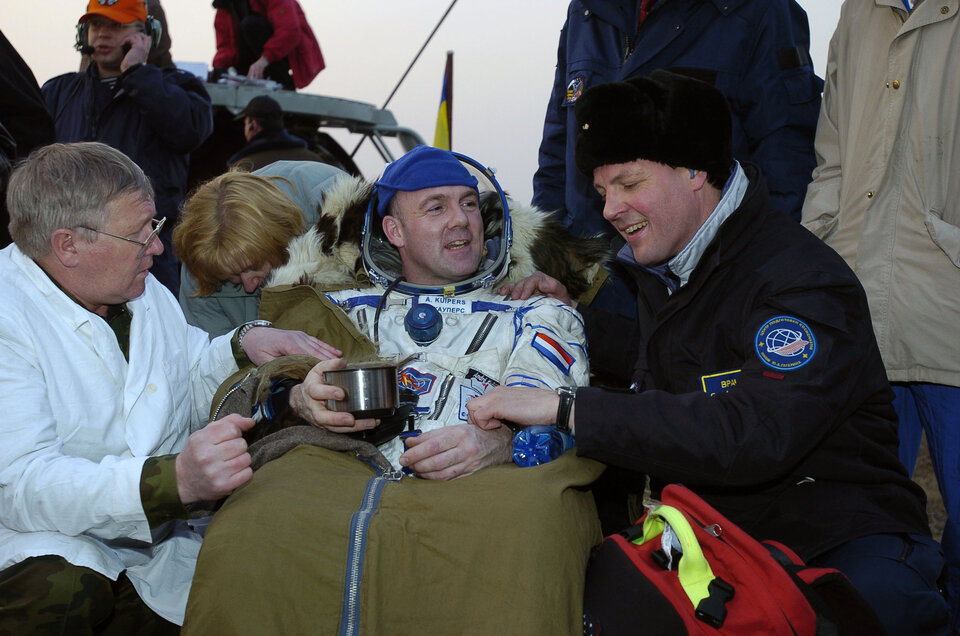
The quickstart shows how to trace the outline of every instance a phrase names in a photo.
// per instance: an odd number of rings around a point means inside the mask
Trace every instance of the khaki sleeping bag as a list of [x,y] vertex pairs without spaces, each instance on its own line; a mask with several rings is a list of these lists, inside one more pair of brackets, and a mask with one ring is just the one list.
[[264,465],[251,481],[227,499],[207,530],[189,599],[183,634],[384,634],[397,635],[530,634],[557,635],[582,633],[583,579],[590,550],[602,537],[589,485],[603,472],[603,465],[571,453],[540,467],[495,466],[450,482],[380,475],[352,454],[303,445]]

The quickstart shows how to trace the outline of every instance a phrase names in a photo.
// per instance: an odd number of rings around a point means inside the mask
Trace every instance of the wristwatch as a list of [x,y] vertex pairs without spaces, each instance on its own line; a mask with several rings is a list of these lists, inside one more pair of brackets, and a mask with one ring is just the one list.
[[569,420],[576,394],[576,387],[564,386],[556,388],[556,392],[560,398],[556,418],[556,428],[561,432],[569,434],[572,433]]
[[252,320],[241,325],[237,331],[237,345],[242,348],[242,342],[244,337],[249,330],[256,327],[272,327],[272,322],[265,320]]

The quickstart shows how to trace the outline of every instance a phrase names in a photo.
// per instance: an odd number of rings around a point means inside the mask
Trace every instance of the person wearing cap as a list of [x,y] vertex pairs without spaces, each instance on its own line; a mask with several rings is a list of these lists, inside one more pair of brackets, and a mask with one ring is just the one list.
[[282,160],[323,162],[323,158],[318,154],[308,149],[306,141],[288,132],[284,127],[283,112],[278,102],[265,94],[250,100],[244,110],[237,118],[243,120],[243,130],[247,144],[227,160],[227,168],[232,170],[237,169],[253,172],[273,162]]
[[[156,24],[160,25],[160,36],[156,45],[152,46],[146,63],[162,68],[174,68],[175,64],[171,52],[172,41],[169,26],[166,19],[166,15],[160,0],[146,0],[147,10],[150,17],[156,20]],[[82,51],[80,64],[78,70],[82,72],[91,64],[90,53]]]
[[[518,425],[555,424],[573,431],[580,455],[649,476],[654,497],[665,483],[683,483],[756,538],[781,541],[812,566],[836,567],[851,580],[891,634],[947,633],[948,610],[936,584],[944,559],[926,524],[924,492],[908,478],[897,457],[897,421],[862,286],[842,258],[799,225],[772,207],[758,168],[733,160],[728,107],[721,93],[709,85],[681,75],[660,71],[644,77],[592,87],[577,102],[576,162],[604,199],[603,215],[627,243],[617,257],[630,268],[638,288],[639,319],[634,324],[585,308],[584,315],[591,359],[624,366],[634,379],[630,393],[583,386],[567,397],[534,388],[497,388],[467,405],[472,423],[488,429],[508,420]],[[511,290],[517,298],[536,290],[564,298],[562,285],[538,275]],[[561,420],[557,409],[569,400]]]
[[[588,383],[588,366],[580,317],[566,305],[541,296],[529,301],[507,302],[475,280],[495,267],[507,268],[504,243],[485,237],[479,201],[478,181],[451,152],[427,146],[419,146],[388,166],[375,184],[369,212],[371,223],[379,223],[385,241],[378,248],[395,254],[400,268],[391,269],[385,256],[368,265],[377,287],[327,293],[378,347],[378,357],[421,355],[399,371],[415,386],[420,378],[438,378],[419,387],[417,429],[424,433],[403,443],[396,437],[381,445],[382,453],[398,467],[408,467],[423,478],[447,480],[466,475],[487,466],[511,461],[511,436],[506,428],[491,435],[465,423],[464,406],[469,399],[498,384],[552,387]],[[327,411],[325,401],[343,390],[322,384],[322,373],[311,373],[304,384],[291,390],[291,406],[305,421],[338,433],[373,428],[373,421],[355,422],[349,413]],[[433,306],[431,326],[415,323],[415,307]],[[380,299],[384,300],[379,321],[368,309],[376,309]],[[502,313],[490,329],[483,324]],[[276,278],[293,278],[289,272],[280,272]],[[476,352],[467,346],[476,339]],[[452,375],[452,383],[438,381]],[[336,363],[321,363],[321,369]]]
[[213,125],[211,102],[202,82],[191,74],[172,68],[160,68],[147,64],[147,57],[160,30],[148,15],[144,0],[89,0],[86,11],[78,21],[77,49],[90,54],[93,63],[83,72],[67,73],[48,80],[41,89],[56,130],[56,140],[60,142],[100,141],[120,150],[143,168],[154,186],[158,213],[170,220],[159,236],[166,249],[155,261],[152,273],[176,295],[179,287],[179,267],[171,242],[171,234],[185,193],[190,154],[211,134]]
[[152,260],[164,250],[157,236],[165,220],[156,218],[152,186],[141,168],[117,150],[97,142],[40,146],[15,168],[8,191],[14,244],[0,251],[0,409],[4,413],[0,433],[0,634],[178,633],[201,537],[187,521],[195,508],[223,497],[251,478],[250,457],[242,434],[255,423],[238,415],[207,419],[207,410],[217,385],[248,359],[262,364],[282,354],[325,355],[318,341],[301,333],[251,326],[210,341],[205,333],[186,324],[174,297],[148,271]]
[[[256,471],[249,490],[231,496],[210,525],[192,589],[183,634],[204,634],[212,631],[262,633],[279,624],[288,633],[329,632],[349,623],[364,632],[559,634],[580,629],[583,576],[590,547],[600,539],[599,519],[588,487],[599,474],[600,464],[565,455],[541,471],[512,464],[512,432],[505,428],[487,431],[466,424],[466,403],[496,385],[554,387],[586,384],[588,364],[579,314],[563,303],[542,296],[521,301],[504,300],[489,287],[532,258],[532,239],[547,214],[512,204],[504,214],[502,196],[487,172],[470,170],[451,152],[421,145],[390,164],[374,184],[346,178],[326,194],[321,220],[311,232],[290,242],[290,262],[274,270],[260,306],[286,309],[269,317],[279,324],[296,319],[302,328],[344,351],[344,360],[322,362],[251,408],[256,413],[276,413],[278,398],[300,422],[372,443],[382,477],[354,455],[311,446],[295,448]],[[328,400],[343,400],[345,390],[325,381],[324,372],[383,358],[396,363],[401,402],[397,413],[376,420],[328,408]],[[365,490],[391,480],[365,511],[371,523],[362,540],[347,533]],[[363,570],[346,565],[346,546],[356,541]],[[360,251],[342,241],[362,230],[351,210],[366,221]],[[525,532],[537,534],[536,546],[516,542]],[[544,238],[543,249],[563,250],[563,243]],[[353,611],[340,607],[349,589]],[[304,536],[323,538],[301,549]],[[535,602],[515,603],[514,598],[536,598]],[[270,564],[248,554],[264,553]],[[519,228],[510,244],[509,227]],[[540,599],[546,584],[550,598]]]

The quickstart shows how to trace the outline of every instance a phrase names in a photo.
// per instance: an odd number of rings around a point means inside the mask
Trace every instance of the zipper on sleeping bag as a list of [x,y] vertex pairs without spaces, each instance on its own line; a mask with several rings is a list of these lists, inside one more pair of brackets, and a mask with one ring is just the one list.
[[362,578],[368,530],[372,518],[378,510],[381,494],[387,483],[399,481],[404,475],[400,470],[377,474],[368,481],[360,507],[353,515],[350,528],[350,539],[347,556],[346,573],[341,611],[340,636],[355,636],[359,629],[359,588]]

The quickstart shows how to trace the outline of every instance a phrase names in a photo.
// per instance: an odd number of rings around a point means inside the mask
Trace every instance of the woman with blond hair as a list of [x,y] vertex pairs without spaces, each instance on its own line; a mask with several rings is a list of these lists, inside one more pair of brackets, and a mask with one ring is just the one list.
[[204,329],[212,336],[220,335],[258,317],[261,287],[273,269],[287,263],[287,246],[291,239],[302,234],[317,221],[324,193],[345,173],[331,166],[317,162],[279,161],[254,172],[228,172],[203,184],[189,197],[173,234],[175,250],[183,265],[181,276],[180,303],[188,322]]

